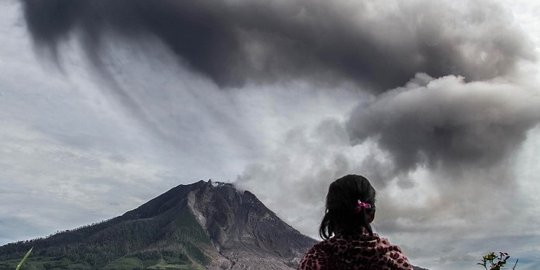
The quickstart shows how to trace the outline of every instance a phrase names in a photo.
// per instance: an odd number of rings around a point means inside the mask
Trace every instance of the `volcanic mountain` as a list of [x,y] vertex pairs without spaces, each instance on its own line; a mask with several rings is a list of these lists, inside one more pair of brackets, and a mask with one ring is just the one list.
[[117,217],[104,222],[56,234],[44,239],[39,239],[10,244],[0,247],[0,269],[14,269],[17,262],[32,246],[33,252],[25,268],[30,269],[294,269],[303,255],[316,241],[301,234],[281,220],[249,191],[240,191],[231,184],[200,181],[189,185],[180,185],[153,199],[137,208]]

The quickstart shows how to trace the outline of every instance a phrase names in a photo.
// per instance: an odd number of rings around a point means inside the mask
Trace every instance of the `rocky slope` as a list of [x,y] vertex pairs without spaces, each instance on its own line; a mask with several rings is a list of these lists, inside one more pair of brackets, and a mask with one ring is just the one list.
[[263,205],[253,194],[248,191],[239,192],[231,184],[215,183],[208,182],[204,184],[197,190],[188,194],[188,206],[208,234],[219,253],[233,264],[232,269],[261,269],[261,263],[267,269],[287,269],[296,265],[307,249],[313,245],[315,241],[301,234],[278,218],[275,214]]

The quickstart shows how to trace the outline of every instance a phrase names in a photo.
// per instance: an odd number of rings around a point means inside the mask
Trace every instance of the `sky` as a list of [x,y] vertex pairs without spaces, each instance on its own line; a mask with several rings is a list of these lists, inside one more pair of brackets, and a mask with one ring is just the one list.
[[366,176],[378,191],[375,230],[403,248],[414,264],[431,269],[478,269],[476,262],[487,251],[505,251],[520,259],[519,269],[538,269],[540,262],[540,196],[540,92],[539,88],[540,2],[523,0],[427,1],[278,0],[274,2],[253,0],[202,1],[86,0],[1,0],[0,9],[0,244],[40,237],[118,216],[175,186],[208,179],[234,183],[239,189],[251,191],[281,218],[305,234],[316,238],[328,184],[349,172]]

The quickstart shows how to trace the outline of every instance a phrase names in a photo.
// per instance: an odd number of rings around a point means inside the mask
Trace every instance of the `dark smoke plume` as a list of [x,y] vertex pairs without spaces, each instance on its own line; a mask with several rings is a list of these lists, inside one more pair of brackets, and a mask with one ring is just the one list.
[[431,169],[441,169],[451,173],[462,171],[470,168],[485,169],[498,166],[515,152],[526,137],[528,131],[540,121],[540,96],[537,92],[506,81],[486,81],[465,83],[462,77],[448,76],[436,79],[420,73],[405,86],[384,93],[371,103],[358,106],[349,119],[348,126],[353,141],[361,142],[369,138],[376,139],[380,147],[390,153],[396,167],[395,173],[411,171],[421,164]]
[[[314,83],[337,84],[343,81],[352,82],[360,89],[379,94],[372,103],[360,103],[347,124],[353,143],[360,143],[369,138],[375,139],[380,147],[389,153],[395,166],[395,173],[410,171],[422,164],[434,169],[463,169],[471,166],[492,167],[509,157],[524,139],[528,130],[538,122],[538,103],[532,92],[503,78],[514,75],[518,63],[535,58],[532,48],[523,35],[498,5],[484,1],[460,1],[444,2],[424,1],[353,1],[292,0],[282,1],[251,0],[197,1],[165,0],[22,0],[29,31],[37,44],[49,49],[55,54],[61,54],[59,44],[70,38],[79,38],[88,56],[98,69],[104,69],[102,60],[105,40],[121,38],[136,42],[156,37],[171,50],[181,63],[213,80],[219,87],[240,86],[247,82],[271,83],[283,80],[304,79]],[[117,87],[118,97],[129,97],[129,93]]]
[[282,80],[303,78],[319,83],[333,84],[346,80],[377,92],[403,85],[419,71],[437,77],[451,74],[464,76],[467,81],[488,79],[503,75],[512,70],[517,61],[533,57],[520,32],[515,30],[498,7],[477,0],[459,4],[446,4],[430,1],[408,1],[401,3],[386,1],[354,1],[290,0],[284,1],[248,0],[244,1],[114,0],[21,0],[29,29],[36,42],[59,54],[59,43],[74,36],[79,38],[94,64],[100,66],[100,54],[104,40],[115,36],[127,37],[134,42],[149,37],[156,37],[169,47],[182,63],[207,76],[222,87],[243,85],[247,80],[266,83]]

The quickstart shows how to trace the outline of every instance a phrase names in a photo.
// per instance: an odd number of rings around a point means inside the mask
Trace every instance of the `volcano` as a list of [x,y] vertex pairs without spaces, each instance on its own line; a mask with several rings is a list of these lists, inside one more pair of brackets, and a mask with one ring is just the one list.
[[26,251],[34,247],[32,255],[26,265],[26,269],[228,269],[294,269],[303,255],[316,241],[302,234],[284,222],[250,192],[238,190],[232,184],[207,181],[201,181],[188,185],[180,185],[151,200],[143,205],[120,216],[103,222],[56,234],[46,238],[9,244],[0,247],[0,269],[14,269],[16,264]]

